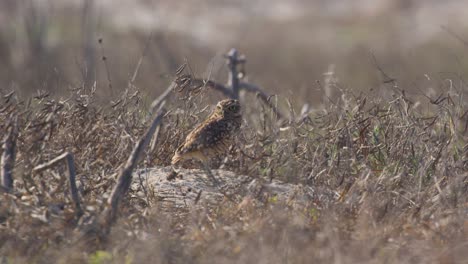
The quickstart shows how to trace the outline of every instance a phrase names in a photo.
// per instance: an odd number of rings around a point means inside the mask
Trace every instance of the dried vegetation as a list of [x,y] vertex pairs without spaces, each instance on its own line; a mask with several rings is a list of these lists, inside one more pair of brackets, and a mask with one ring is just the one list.
[[[2,183],[0,206],[0,257],[7,263],[47,263],[52,259],[62,262],[127,263],[305,263],[315,262],[358,263],[453,263],[466,261],[468,245],[468,144],[468,125],[467,88],[463,83],[438,97],[418,102],[405,95],[404,89],[394,81],[381,86],[392,91],[392,100],[383,100],[374,94],[358,95],[343,89],[338,102],[328,102],[323,109],[307,110],[296,114],[294,102],[280,98],[267,98],[268,102],[286,102],[289,119],[280,119],[262,98],[243,98],[244,120],[242,132],[227,158],[214,161],[215,166],[267,182],[272,179],[329,190],[335,194],[333,199],[308,200],[305,206],[294,206],[294,199],[284,203],[273,197],[255,200],[239,196],[238,200],[224,199],[216,208],[189,208],[183,216],[160,209],[161,197],[142,182],[123,197],[116,221],[109,233],[101,234],[99,216],[106,208],[108,199],[134,148],[152,122],[153,113],[143,95],[131,85],[117,101],[104,105],[95,102],[94,89],[80,88],[71,90],[68,99],[56,99],[43,91],[28,100],[3,90],[0,107],[0,131],[3,136]],[[210,107],[220,95],[208,87],[198,85],[196,91],[182,88],[179,82],[177,92],[166,98],[165,112],[141,159],[137,159],[139,168],[167,166],[176,147],[193,126],[209,113]],[[76,174],[77,197],[73,198],[72,174]],[[61,155],[65,158],[52,164],[47,163]],[[7,178],[11,172],[14,182],[10,185]],[[14,163],[14,170],[7,169]]]

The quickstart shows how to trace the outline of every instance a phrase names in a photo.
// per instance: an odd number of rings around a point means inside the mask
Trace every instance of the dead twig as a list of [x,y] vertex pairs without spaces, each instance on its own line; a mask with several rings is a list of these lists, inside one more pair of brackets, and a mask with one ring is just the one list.
[[[269,99],[271,96],[267,95],[260,87],[254,84],[245,82],[241,82],[240,78],[241,79],[245,73],[243,72],[243,68],[246,62],[246,59],[244,55],[240,55],[238,51],[233,48],[228,52],[225,56],[229,70],[227,85],[223,90],[230,90],[231,94],[230,98],[235,99],[239,99],[239,94],[241,90],[257,94],[268,107],[272,109],[278,119],[282,119],[283,117],[276,107]],[[241,70],[239,73],[238,68],[241,65]]]
[[153,32],[151,32],[146,42],[145,46],[141,55],[136,65],[131,79],[129,82],[129,86],[133,85],[139,72],[141,66],[144,58],[146,55],[148,51],[153,38]]
[[173,81],[159,97],[153,101],[150,107],[152,111],[154,111],[159,108],[164,103],[167,98],[176,87],[177,89],[177,85],[175,81]]
[[147,131],[144,135],[136,144],[124,167],[123,168],[118,177],[117,184],[112,191],[111,195],[108,200],[108,204],[105,210],[101,214],[102,223],[104,230],[104,234],[108,234],[110,230],[112,224],[115,222],[118,210],[118,208],[129,189],[131,184],[132,178],[132,173],[136,165],[141,154],[149,143],[157,127],[160,123],[165,113],[166,112],[161,110],[157,116],[154,119],[151,125]]
[[37,166],[33,168],[33,173],[39,173],[49,168],[53,167],[60,162],[65,160],[68,170],[68,176],[71,195],[72,200],[76,211],[77,218],[82,217],[83,213],[76,183],[76,170],[74,162],[74,157],[70,152],[66,152],[62,154],[46,163]]
[[453,31],[447,27],[442,25],[441,28],[441,29],[445,31],[451,36],[457,39],[458,40],[464,45],[468,47],[468,41],[466,40],[458,34]]
[[382,68],[378,62],[373,52],[370,52],[371,58],[374,65],[381,74],[381,75],[383,78],[383,83],[385,84],[390,83],[395,84],[397,80],[396,79],[389,76]]
[[240,83],[237,67],[240,65],[245,63],[245,58],[243,55],[239,55],[239,52],[234,48],[232,48],[225,56],[229,70],[228,81],[227,85],[230,87],[233,94],[232,99],[239,99]]
[[162,102],[165,101],[175,88],[179,93],[185,90],[189,93],[196,93],[206,87],[222,93],[223,95],[232,99],[239,99],[239,94],[241,90],[257,94],[257,95],[275,114],[278,119],[282,119],[283,116],[274,104],[270,100],[271,96],[266,93],[258,86],[254,84],[246,82],[241,82],[241,79],[245,73],[242,67],[240,72],[237,67],[244,65],[246,61],[245,56],[239,54],[236,49],[231,49],[225,56],[229,70],[228,75],[228,80],[226,85],[210,80],[206,80],[194,78],[193,74],[182,74],[187,64],[184,64],[179,67],[176,72],[176,77],[169,86],[157,99],[152,102],[151,107],[152,110],[157,109]]
[[0,175],[1,177],[1,185],[5,190],[10,191],[13,187],[13,177],[12,173],[14,166],[16,155],[16,149],[17,127],[17,117],[11,119],[7,134],[4,139],[3,146],[4,151],[3,152],[0,163],[1,169]]
[[269,96],[258,86],[250,83],[242,82],[239,84],[240,88],[249,92],[256,93],[259,98],[273,111],[278,119],[282,119],[284,117],[283,116],[274,104],[270,101],[271,96]]
[[229,98],[233,98],[233,94],[230,89],[219,83],[210,80],[194,79],[190,76],[184,75],[179,77],[169,85],[163,93],[156,99],[152,103],[150,107],[153,111],[158,108],[161,104],[163,102],[167,99],[174,90],[174,89],[179,88],[179,91],[181,91],[187,87],[190,87],[190,92],[197,90],[203,87],[207,87],[222,93]]
[[103,62],[105,67],[107,80],[108,82],[108,86],[110,90],[111,94],[113,94],[113,87],[112,83],[111,76],[107,60],[108,59],[105,55],[103,43],[103,39],[101,38],[100,37],[98,41],[100,48],[101,54],[101,58]]

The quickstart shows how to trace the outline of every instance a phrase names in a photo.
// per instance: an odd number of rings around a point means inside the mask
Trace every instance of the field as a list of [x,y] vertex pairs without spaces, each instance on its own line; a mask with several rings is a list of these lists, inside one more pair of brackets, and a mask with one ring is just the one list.
[[[63,22],[69,14],[69,35],[61,23],[50,23],[44,35],[35,35],[31,23],[3,25],[0,37],[0,54],[4,67],[0,74],[0,133],[2,140],[0,207],[0,262],[6,263],[282,263],[466,263],[468,256],[468,79],[467,38],[458,33],[467,29],[462,24],[443,26],[436,35],[394,46],[386,42],[402,35],[391,15],[383,17],[386,23],[372,15],[358,20],[341,18],[326,26],[353,33],[333,44],[323,45],[304,37],[307,26],[318,22],[305,16],[288,23],[278,22],[274,26],[289,32],[290,42],[277,42],[285,36],[266,30],[272,25],[260,19],[242,36],[246,41],[232,41],[208,47],[173,31],[154,31],[148,34],[137,30],[120,32],[103,22],[100,36],[90,33],[73,12],[58,6],[54,18]],[[192,128],[210,113],[215,103],[226,95],[218,91],[220,86],[227,88],[228,71],[222,55],[234,46],[248,59],[239,81],[257,85],[265,94],[248,91],[239,94],[243,110],[243,127],[227,157],[213,160],[213,169],[222,169],[265,182],[275,180],[329,193],[307,200],[293,196],[286,201],[259,193],[250,196],[234,192],[214,206],[206,207],[201,204],[184,208],[163,207],[160,193],[133,174],[142,169],[168,166],[175,150]],[[15,16],[27,9],[12,3],[6,5]],[[17,35],[11,43],[8,39],[23,26],[29,38]],[[370,51],[360,46],[367,41],[379,47]],[[389,31],[382,38],[374,39],[383,28]],[[169,87],[167,98],[156,100]],[[198,164],[188,162],[186,168],[198,168]],[[262,32],[263,37],[254,38],[255,32]],[[54,44],[57,35],[66,37]],[[38,14],[29,17],[41,21]],[[13,42],[26,45],[14,47]]]

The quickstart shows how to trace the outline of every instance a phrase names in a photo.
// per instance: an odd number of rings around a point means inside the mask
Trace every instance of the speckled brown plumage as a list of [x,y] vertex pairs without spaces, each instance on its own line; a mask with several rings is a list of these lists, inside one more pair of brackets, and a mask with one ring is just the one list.
[[226,154],[227,150],[233,142],[234,135],[239,131],[242,121],[240,104],[238,100],[230,99],[219,101],[213,113],[204,121],[200,124],[192,131],[188,135],[185,141],[176,151],[172,159],[172,166],[182,160],[194,158],[199,160],[205,163],[214,156]]

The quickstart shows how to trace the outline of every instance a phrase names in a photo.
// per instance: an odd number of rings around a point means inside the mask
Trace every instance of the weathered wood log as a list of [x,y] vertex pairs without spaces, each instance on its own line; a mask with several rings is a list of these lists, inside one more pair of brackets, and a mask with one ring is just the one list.
[[[235,199],[235,202],[240,203],[247,197],[257,201],[266,202],[282,203],[293,206],[301,206],[306,207],[313,204],[316,201],[334,201],[336,197],[335,193],[327,189],[311,187],[306,185],[286,183],[276,180],[268,181],[261,178],[254,178],[243,175],[237,175],[232,172],[224,170],[212,170],[212,172],[219,182],[218,186],[214,186],[204,170],[198,169],[179,169],[178,172],[183,177],[169,182],[165,177],[172,171],[171,167],[163,167],[161,168],[143,169],[135,172],[144,180],[141,181],[149,184],[148,188],[153,188],[155,194],[159,199],[162,210],[169,213],[183,213],[196,206],[202,206],[206,208],[218,206],[223,201]],[[134,183],[131,188],[137,191],[143,187],[138,183]],[[226,199],[226,195],[229,195],[229,199]]]

